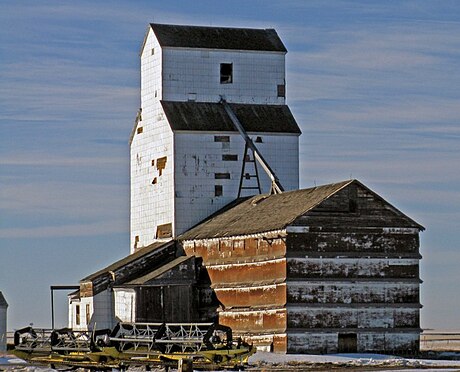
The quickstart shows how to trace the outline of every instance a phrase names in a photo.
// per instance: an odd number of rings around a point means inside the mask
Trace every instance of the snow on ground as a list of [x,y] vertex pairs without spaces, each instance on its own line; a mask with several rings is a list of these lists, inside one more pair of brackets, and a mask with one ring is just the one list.
[[[319,370],[325,371],[330,367],[331,369],[346,368],[352,371],[356,368],[368,370],[377,369],[382,372],[387,368],[390,372],[407,371],[422,371],[426,372],[433,371],[460,371],[460,360],[442,360],[420,359],[411,359],[388,355],[376,354],[342,354],[320,355],[290,354],[277,354],[265,352],[258,352],[250,357],[248,370],[255,367],[273,371],[279,368],[286,368],[294,370],[302,370],[302,368],[308,368],[308,370],[313,371],[315,367]],[[20,366],[26,362],[12,355],[0,355],[0,371],[7,369],[17,369],[28,372],[42,372],[53,371],[52,369],[44,367]]]
[[334,367],[347,367],[351,368],[356,367],[383,368],[411,368],[409,369],[419,368],[425,371],[429,368],[436,368],[439,372],[439,368],[460,369],[460,360],[440,360],[418,359],[412,359],[380,354],[342,354],[320,355],[290,354],[277,354],[265,352],[258,352],[249,358],[249,364],[251,365],[272,367],[277,366],[288,366],[292,367],[299,366],[310,366],[325,367],[329,366]]

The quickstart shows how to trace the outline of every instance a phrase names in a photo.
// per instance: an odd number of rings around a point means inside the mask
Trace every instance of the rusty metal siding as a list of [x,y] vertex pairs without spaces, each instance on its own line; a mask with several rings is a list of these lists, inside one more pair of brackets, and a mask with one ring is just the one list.
[[260,306],[265,306],[268,304],[275,306],[284,306],[286,303],[286,283],[269,285],[254,287],[232,288],[216,288],[215,291],[219,300],[226,308]]
[[285,280],[286,276],[286,259],[276,259],[257,262],[250,262],[242,264],[236,263],[232,264],[212,265],[207,266],[208,272],[214,287],[218,287],[223,286],[239,284],[243,286],[266,283],[277,283]]
[[286,332],[286,325],[287,311],[284,307],[276,309],[246,310],[241,310],[223,311],[219,312],[219,319],[222,324],[230,326],[236,335],[246,334],[247,333],[252,334],[273,332],[274,333]]
[[[218,312],[219,322],[232,328],[235,337],[241,337],[246,341],[252,343],[257,347],[278,352],[286,352],[287,348],[286,327],[287,318],[286,307],[286,261],[285,257],[286,247],[284,239],[275,234],[268,233],[256,238],[251,236],[220,239],[189,241],[182,243],[187,255],[196,255],[203,258],[203,264],[206,268],[215,295],[222,307]],[[202,292],[210,303],[213,294]]]
[[242,239],[215,239],[207,240],[187,241],[182,244],[187,255],[194,255],[202,258],[206,264],[219,263],[232,263],[243,262],[260,261],[266,259],[284,257],[286,253],[286,245],[283,239],[269,236],[265,238],[253,238],[249,237]]

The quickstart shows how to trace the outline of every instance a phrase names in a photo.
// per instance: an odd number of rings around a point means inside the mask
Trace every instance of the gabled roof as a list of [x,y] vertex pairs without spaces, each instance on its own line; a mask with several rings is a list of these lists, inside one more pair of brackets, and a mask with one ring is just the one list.
[[174,244],[174,241],[170,241],[168,242],[157,242],[150,245],[142,248],[137,251],[136,252],[125,257],[98,271],[82,279],[81,282],[90,281],[96,279],[96,278],[110,273],[111,272],[115,272],[120,269],[133,263],[141,259],[160,248],[163,248]]
[[188,260],[192,259],[192,257],[184,256],[180,256],[174,260],[143,276],[128,282],[124,284],[124,286],[128,285],[129,286],[143,285],[167,272],[168,271],[177,266]]
[[279,230],[283,229],[299,216],[305,213],[333,194],[354,181],[346,181],[307,189],[290,191],[272,195],[260,195],[237,201],[222,210],[211,216],[207,220],[179,236],[178,240],[204,239],[208,238],[246,235]]
[[384,203],[397,215],[404,220],[404,226],[417,228],[423,230],[424,228],[395,208],[378,195],[356,180],[350,180],[306,189],[290,191],[272,195],[259,195],[235,201],[214,214],[204,221],[178,237],[178,240],[209,239],[214,238],[256,234],[284,229],[298,218],[310,211],[324,201],[350,185],[355,184],[367,190]]
[[176,25],[151,23],[150,26],[162,47],[202,48],[211,49],[240,50],[267,51],[281,52],[286,53],[287,51],[281,40],[274,29],[227,28],[225,27],[212,27]]
[[3,307],[8,307],[8,304],[1,291],[0,292],[0,306]]
[[[173,131],[221,131],[237,132],[230,118],[221,103],[161,101],[162,106],[169,123]],[[235,104],[230,104],[231,108],[238,118],[247,132],[287,133],[296,134],[301,134],[300,129],[289,108],[287,105]]]

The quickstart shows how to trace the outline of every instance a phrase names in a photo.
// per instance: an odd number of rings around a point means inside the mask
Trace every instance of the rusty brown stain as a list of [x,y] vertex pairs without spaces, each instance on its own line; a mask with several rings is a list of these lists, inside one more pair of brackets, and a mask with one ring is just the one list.
[[254,261],[277,257],[284,257],[286,253],[286,244],[282,239],[245,238],[247,239],[227,239],[190,242],[184,242],[184,249],[187,255],[195,255],[203,258],[204,264],[217,263],[227,263],[247,261]]
[[233,332],[237,333],[242,332],[252,333],[269,332],[285,332],[287,323],[287,312],[285,308],[279,308],[279,309],[267,311],[263,310],[258,311],[238,312],[219,312],[219,322],[232,328]]
[[220,289],[216,288],[215,291],[218,299],[224,307],[240,307],[263,306],[284,306],[286,303],[286,284],[280,284],[275,286],[263,287],[253,287],[226,289]]
[[224,284],[234,284],[241,283],[246,285],[249,283],[272,283],[282,281],[284,281],[286,277],[286,262],[285,258],[280,260],[266,261],[254,263],[250,263],[239,265],[228,265],[208,266],[207,269],[213,286]]

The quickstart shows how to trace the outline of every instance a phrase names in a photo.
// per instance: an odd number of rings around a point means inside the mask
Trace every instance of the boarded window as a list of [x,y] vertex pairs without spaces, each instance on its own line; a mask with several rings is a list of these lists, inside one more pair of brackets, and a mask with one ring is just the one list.
[[137,130],[137,134],[139,134],[143,133],[143,127],[138,127]]
[[90,321],[90,305],[88,304],[86,304],[86,309],[85,307],[86,313],[85,311],[86,319],[86,324],[88,325]]
[[215,179],[230,179],[230,173],[226,172],[228,173],[215,173]]
[[238,159],[238,155],[228,154],[223,154],[222,156],[222,160],[225,161],[237,161]]
[[228,136],[214,136],[214,142],[230,142],[230,137]]
[[231,63],[221,63],[220,66],[220,83],[223,84],[229,84],[233,82],[233,64]]
[[158,225],[157,228],[156,238],[167,238],[172,237],[172,223],[167,223],[169,224]]
[[80,305],[76,305],[75,310],[75,323],[76,325],[80,325]]
[[215,195],[216,197],[224,195],[223,194],[223,186],[221,185],[215,185]]
[[160,157],[162,158],[158,158],[156,162],[157,165],[156,166],[159,172],[159,176],[160,176],[162,175],[162,171],[165,169],[166,165],[167,157]]
[[277,95],[278,97],[282,97],[285,98],[285,85],[277,85]]

